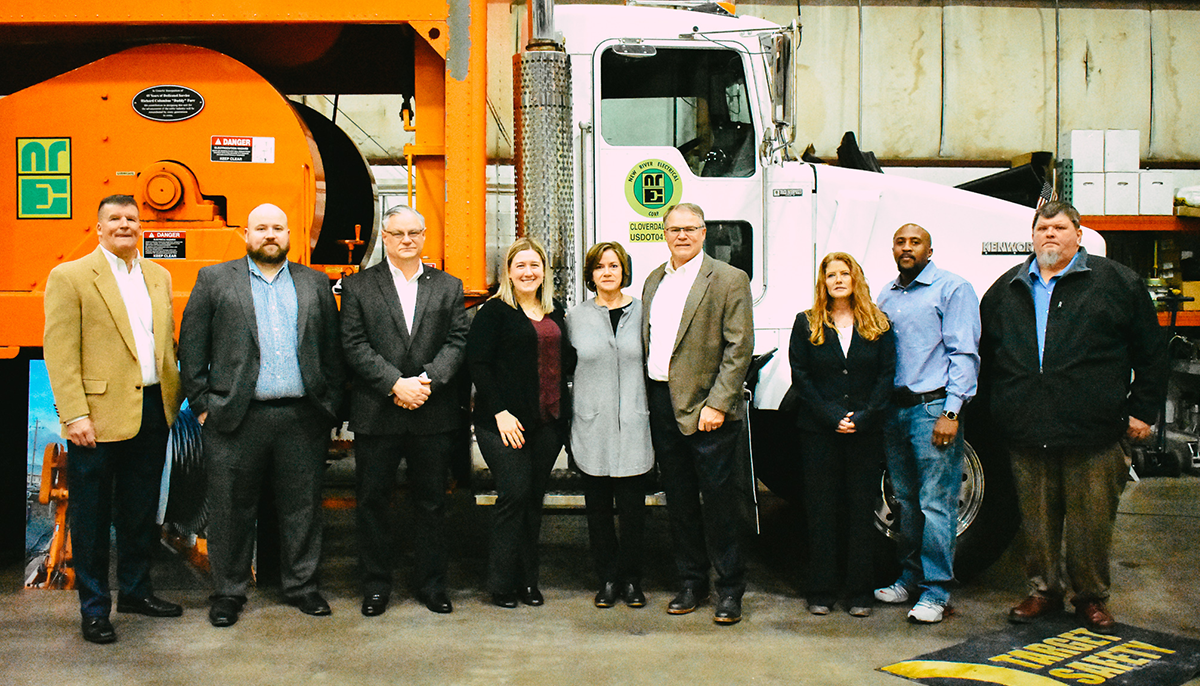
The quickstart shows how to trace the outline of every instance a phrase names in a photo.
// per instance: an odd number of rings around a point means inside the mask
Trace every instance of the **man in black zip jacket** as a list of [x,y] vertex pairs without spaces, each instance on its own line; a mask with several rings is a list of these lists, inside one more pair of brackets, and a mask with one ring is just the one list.
[[[1138,440],[1149,436],[1164,398],[1167,372],[1166,343],[1146,288],[1135,272],[1106,258],[1088,254],[1081,244],[1080,215],[1069,203],[1053,201],[1038,208],[1033,225],[1034,255],[1000,277],[981,300],[983,384],[997,422],[1009,446],[1026,541],[1025,567],[1032,593],[1008,614],[1011,622],[1025,623],[1061,609],[1069,581],[1078,619],[1093,631],[1110,633],[1115,622],[1105,605],[1110,586],[1109,559],[1113,525],[1120,495],[1127,480],[1129,462],[1121,443],[1122,437]],[[1061,553],[1065,538],[1067,579],[1063,579]]]

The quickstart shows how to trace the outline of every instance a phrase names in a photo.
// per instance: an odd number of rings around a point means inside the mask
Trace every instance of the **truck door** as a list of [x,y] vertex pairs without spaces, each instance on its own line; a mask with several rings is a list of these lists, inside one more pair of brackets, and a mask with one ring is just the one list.
[[762,125],[752,104],[759,101],[746,80],[746,54],[735,50],[715,47],[656,45],[652,55],[628,56],[615,41],[601,45],[594,54],[595,136],[596,241],[616,240],[626,247],[633,261],[633,284],[629,292],[638,296],[647,273],[669,258],[662,234],[662,216],[670,206],[683,202],[695,203],[704,209],[707,227],[706,253],[747,271],[756,300],[762,292],[763,172],[756,153]]

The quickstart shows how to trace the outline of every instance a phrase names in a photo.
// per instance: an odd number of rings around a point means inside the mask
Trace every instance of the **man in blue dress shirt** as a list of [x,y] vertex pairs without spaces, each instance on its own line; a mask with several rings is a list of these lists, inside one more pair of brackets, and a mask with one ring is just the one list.
[[208,546],[214,586],[209,621],[221,628],[236,623],[250,585],[258,502],[264,480],[273,485],[280,525],[282,590],[285,600],[309,615],[329,615],[330,607],[318,591],[316,573],[321,547],[321,482],[331,426],[335,425],[345,386],[337,306],[326,274],[286,260],[291,241],[287,217],[281,208],[265,203],[250,212],[244,234],[247,256],[201,269],[181,321],[179,352],[182,382],[190,405],[202,426],[210,514]]
[[931,263],[933,251],[930,234],[917,224],[905,224],[893,236],[893,253],[900,276],[879,295],[878,305],[891,319],[898,343],[894,396],[895,412],[885,427],[887,463],[895,496],[900,503],[900,537],[898,552],[903,571],[894,584],[875,591],[875,598],[886,603],[904,603],[919,590],[921,596],[907,616],[915,623],[940,623],[950,599],[949,586],[954,580],[953,564],[957,530],[957,516],[963,442],[959,413],[976,392],[979,363],[980,320],[977,297],[968,281]]

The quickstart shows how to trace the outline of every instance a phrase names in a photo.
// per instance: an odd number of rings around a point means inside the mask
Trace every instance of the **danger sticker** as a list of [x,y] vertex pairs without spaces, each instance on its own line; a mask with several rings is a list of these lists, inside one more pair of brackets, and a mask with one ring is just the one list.
[[143,237],[143,256],[152,259],[186,259],[186,231],[145,231]]
[[211,136],[210,159],[214,162],[275,163],[275,139],[270,137],[222,136]]

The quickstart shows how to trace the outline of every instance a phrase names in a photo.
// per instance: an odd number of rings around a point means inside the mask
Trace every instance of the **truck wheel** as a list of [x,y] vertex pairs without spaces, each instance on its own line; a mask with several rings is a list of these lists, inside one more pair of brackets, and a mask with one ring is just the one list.
[[[976,449],[968,442],[964,450],[962,487],[960,493],[955,571],[957,579],[966,580],[987,568],[1006,550],[1017,530],[1019,518],[1010,469],[1000,449]],[[799,461],[795,431],[773,411],[755,411],[752,415],[753,454],[757,478],[775,494],[797,505],[802,502],[803,476]],[[875,512],[881,550],[877,558],[881,563],[894,559],[894,541],[898,524],[895,515],[898,509],[886,471],[882,468],[880,479],[881,491]]]

